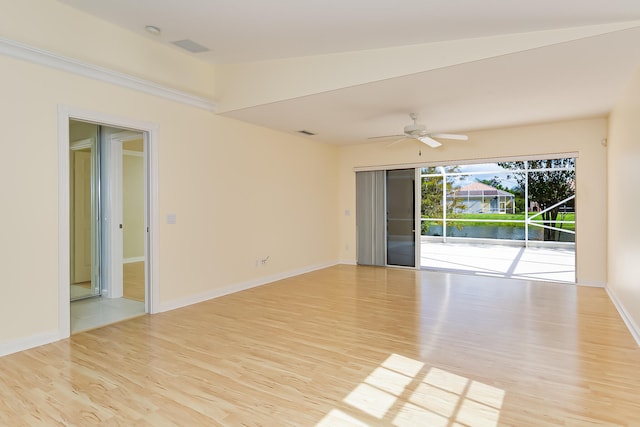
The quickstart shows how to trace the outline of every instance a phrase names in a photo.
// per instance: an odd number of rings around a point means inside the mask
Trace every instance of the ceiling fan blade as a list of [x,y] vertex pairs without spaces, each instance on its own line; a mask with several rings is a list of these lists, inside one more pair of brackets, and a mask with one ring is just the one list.
[[375,139],[380,139],[397,138],[404,137],[405,135],[400,134],[398,135],[391,135],[379,136],[371,137],[367,138],[370,140]]
[[415,138],[427,145],[433,148],[436,148],[442,145],[441,143],[435,140],[428,136],[423,136]]
[[433,138],[438,138],[456,140],[462,140],[466,141],[469,139],[467,135],[458,134],[438,133],[429,134],[429,136]]
[[[393,146],[401,142],[411,138],[402,137],[400,138],[395,140],[388,144],[387,144],[385,148],[388,148]],[[398,136],[400,136],[399,134]]]

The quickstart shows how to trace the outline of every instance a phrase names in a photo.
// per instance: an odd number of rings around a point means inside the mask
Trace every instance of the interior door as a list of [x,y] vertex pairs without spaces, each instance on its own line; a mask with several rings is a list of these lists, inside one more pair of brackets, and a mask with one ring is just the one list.
[[404,169],[400,170],[387,170],[387,265],[415,267],[416,250],[415,229],[415,169]]
[[100,251],[98,226],[99,192],[98,188],[99,184],[98,171],[99,167],[97,149],[97,126],[88,124],[81,134],[91,137],[80,139],[70,143],[70,203],[71,235],[70,254],[71,266],[70,270],[71,282],[71,300],[85,298],[100,295],[101,291],[99,272]]
[[73,153],[74,161],[74,209],[73,213],[74,221],[74,245],[75,249],[74,266],[74,281],[77,283],[86,283],[91,281],[92,264],[91,231],[92,218],[91,199],[91,153],[88,151],[77,151]]

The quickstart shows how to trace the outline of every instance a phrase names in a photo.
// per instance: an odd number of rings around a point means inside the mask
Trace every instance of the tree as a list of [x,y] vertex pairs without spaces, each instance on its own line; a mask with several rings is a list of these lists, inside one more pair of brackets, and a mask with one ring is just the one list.
[[[430,174],[434,174],[434,176],[424,177],[421,184],[421,212],[423,218],[443,218],[443,206],[442,202],[443,196],[443,183],[444,177],[436,167],[430,167],[423,170],[423,173]],[[466,209],[461,199],[447,197],[446,201],[447,217],[451,218],[455,217],[455,212]],[[446,176],[445,188],[446,194],[451,194],[459,188],[456,182],[456,177],[452,176]],[[445,168],[445,174],[459,172],[459,166],[450,166]],[[422,222],[422,233],[426,232],[429,226],[428,222]],[[462,228],[459,223],[455,226]]]
[[517,185],[508,190],[515,195],[515,203],[516,213],[520,214],[525,212],[526,208],[525,193],[524,189],[521,185]]
[[[536,160],[528,161],[528,174],[524,172],[514,173],[514,177],[522,189],[528,184],[528,193],[530,201],[537,203],[544,212],[542,216],[543,224],[556,228],[562,228],[562,224],[557,222],[560,211],[560,205],[546,211],[545,210],[561,201],[575,194],[575,158],[563,158],[559,159]],[[524,170],[524,162],[499,162],[498,165],[506,169],[515,170]],[[544,241],[557,241],[559,237],[559,231],[544,228]]]
[[490,186],[503,191],[511,192],[511,190],[507,188],[502,185],[502,180],[497,176],[492,177],[494,178],[488,179],[480,179],[476,178],[476,182],[479,182]]

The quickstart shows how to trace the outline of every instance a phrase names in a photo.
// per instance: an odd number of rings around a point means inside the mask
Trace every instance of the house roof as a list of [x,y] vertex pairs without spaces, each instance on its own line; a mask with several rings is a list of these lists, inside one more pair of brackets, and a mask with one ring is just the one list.
[[509,197],[515,197],[512,193],[498,189],[492,186],[479,182],[474,182],[466,186],[462,187],[453,193],[453,197],[481,197],[479,196],[488,197],[502,196]]
[[[220,115],[299,135],[300,129],[316,134],[307,138],[332,144],[371,143],[368,137],[401,134],[405,125],[410,124],[409,113],[415,112],[430,132],[461,132],[579,118],[606,117],[640,62],[640,1],[620,0],[609,2],[543,0],[525,3],[506,0],[440,2],[420,0],[351,0],[312,0],[297,3],[287,0],[185,1],[160,0],[58,0],[177,50],[172,42],[188,39],[211,49],[190,55],[215,64],[215,84]],[[143,28],[153,24],[162,30],[158,36],[147,33]]]

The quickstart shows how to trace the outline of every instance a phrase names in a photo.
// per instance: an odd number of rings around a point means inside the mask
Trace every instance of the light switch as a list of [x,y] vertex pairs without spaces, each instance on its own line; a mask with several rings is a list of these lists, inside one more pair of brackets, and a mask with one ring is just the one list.
[[169,224],[176,224],[177,218],[175,213],[171,213],[166,215],[166,223]]

